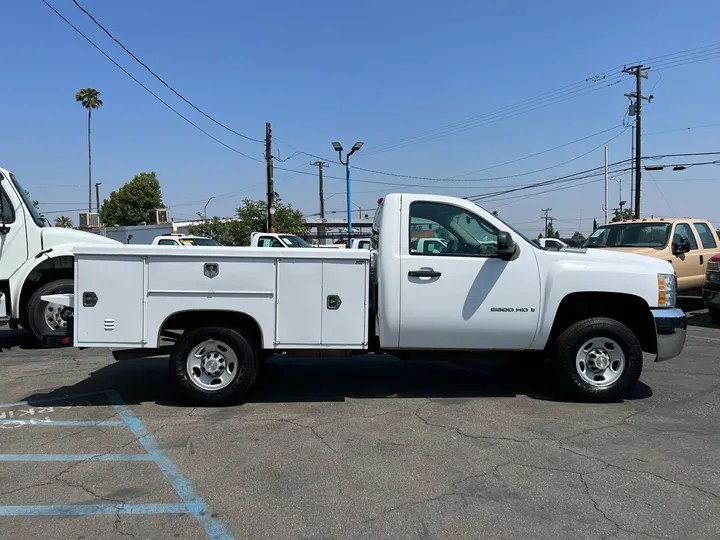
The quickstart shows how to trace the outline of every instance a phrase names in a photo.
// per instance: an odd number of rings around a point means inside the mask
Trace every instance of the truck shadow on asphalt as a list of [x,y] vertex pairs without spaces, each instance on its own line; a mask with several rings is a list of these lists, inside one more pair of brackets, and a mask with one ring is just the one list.
[[[347,398],[362,399],[385,398],[454,398],[515,397],[521,395],[540,400],[562,402],[567,401],[564,397],[551,391],[544,366],[521,362],[456,365],[441,361],[402,361],[386,355],[368,355],[348,358],[289,359],[281,356],[276,357],[265,364],[247,403],[341,402]],[[190,406],[194,404],[183,402],[170,385],[166,358],[153,358],[112,363],[90,374],[88,378],[73,385],[59,388],[48,393],[32,395],[25,399],[30,403],[54,397],[100,392],[112,389],[118,392],[127,404],[155,403],[166,406]],[[644,399],[652,396],[652,389],[641,381],[626,400]]]

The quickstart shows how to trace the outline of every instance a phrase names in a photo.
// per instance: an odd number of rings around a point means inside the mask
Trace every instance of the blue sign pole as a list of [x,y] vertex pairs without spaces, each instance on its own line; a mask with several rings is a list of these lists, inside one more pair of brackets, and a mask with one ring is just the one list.
[[347,203],[347,217],[348,225],[347,248],[351,248],[352,223],[351,200],[351,188],[350,175],[349,158],[348,156],[346,166],[346,181]]

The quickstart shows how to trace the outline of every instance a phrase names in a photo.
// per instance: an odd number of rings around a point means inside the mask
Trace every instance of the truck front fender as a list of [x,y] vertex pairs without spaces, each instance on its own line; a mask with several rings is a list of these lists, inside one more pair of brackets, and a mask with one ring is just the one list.
[[11,302],[11,318],[16,319],[20,318],[21,307],[26,304],[33,291],[44,283],[43,274],[50,269],[66,275],[72,279],[74,259],[73,250],[74,244],[64,244],[41,251],[28,259],[22,267],[10,278],[9,283]]
[[651,265],[634,265],[619,263],[615,261],[602,261],[594,260],[589,264],[582,264],[581,258],[577,261],[566,259],[560,261],[541,264],[541,274],[547,277],[542,282],[541,307],[537,334],[530,348],[537,350],[544,349],[553,332],[559,328],[556,324],[561,306],[566,306],[570,300],[581,306],[580,311],[573,311],[579,316],[596,316],[602,313],[606,316],[614,314],[616,319],[620,319],[624,311],[628,309],[628,302],[635,307],[643,306],[649,316],[649,307],[657,306],[658,296],[657,275]]

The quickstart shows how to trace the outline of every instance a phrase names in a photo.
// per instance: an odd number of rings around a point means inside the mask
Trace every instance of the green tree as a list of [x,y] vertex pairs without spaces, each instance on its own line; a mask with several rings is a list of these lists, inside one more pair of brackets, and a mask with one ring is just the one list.
[[554,227],[551,221],[550,223],[549,221],[546,233],[546,237],[549,238],[560,238],[560,233]]
[[577,231],[572,235],[571,239],[574,240],[581,241],[585,239],[584,235],[581,232]]
[[110,193],[109,199],[104,199],[100,213],[100,217],[103,224],[109,226],[119,226],[136,225],[149,220],[148,210],[156,208],[163,208],[161,188],[155,172],[138,174],[130,181],[117,190]]
[[78,91],[75,96],[76,102],[79,102],[88,112],[88,212],[92,212],[92,171],[91,148],[91,114],[93,109],[98,109],[104,104],[100,98],[100,92],[92,88],[86,88]]
[[60,216],[55,218],[55,226],[57,227],[68,228],[73,228],[73,224],[72,219],[66,216]]
[[620,209],[613,209],[614,218],[610,221],[615,222],[633,219],[634,216],[631,210],[627,209],[623,209],[621,214]]
[[[251,232],[265,231],[266,227],[267,205],[265,200],[256,201],[245,199],[242,206],[236,209],[236,219],[223,222],[217,218],[189,227],[190,234],[211,237],[222,245],[229,245],[242,246],[249,245]],[[307,226],[303,225],[303,214],[290,205],[286,205],[278,198],[276,203],[275,224],[275,229],[277,233],[295,234],[303,237],[307,232]]]

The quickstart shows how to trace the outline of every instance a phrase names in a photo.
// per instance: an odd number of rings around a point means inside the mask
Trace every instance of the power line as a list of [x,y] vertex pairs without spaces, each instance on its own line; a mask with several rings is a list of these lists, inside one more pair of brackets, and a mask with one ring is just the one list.
[[253,142],[263,143],[264,141],[247,136],[232,129],[214,118],[202,110],[182,95],[157,74],[147,65],[143,62],[107,29],[90,13],[76,0],[72,2],[86,15],[106,34],[126,52],[138,63],[143,67],[168,89],[198,112],[219,126],[232,133]]
[[[610,70],[560,88],[523,101],[423,132],[412,136],[408,136],[371,147],[364,155],[368,156],[431,140],[500,120],[535,110],[573,98],[619,83],[624,78],[620,70],[625,66],[619,66]],[[657,68],[667,69],[701,61],[709,60],[720,56],[720,43],[713,44],[664,55],[644,60],[644,62],[654,62]]]
[[263,163],[265,160],[255,158],[232,147],[209,133],[175,109],[145,85],[130,73],[96,44],[71,22],[66,18],[45,0],[40,0],[52,11],[103,55],[135,82],[166,107],[199,131],[226,148],[248,159],[258,162]]
[[[462,175],[446,178],[440,178],[424,177],[379,171],[360,167],[353,167],[356,169],[372,173],[410,179],[426,180],[430,183],[435,182],[481,182],[514,178],[542,172],[565,165],[588,155],[598,149],[608,144],[623,134],[629,128],[625,127],[622,131],[606,141],[584,153],[563,162],[543,168],[516,174],[497,177],[478,179],[459,179],[458,177]],[[606,132],[622,127],[624,126],[615,126],[615,127],[566,143],[557,147],[533,154],[508,162],[476,171],[486,170],[499,167],[503,165],[519,161],[579,142]]]

